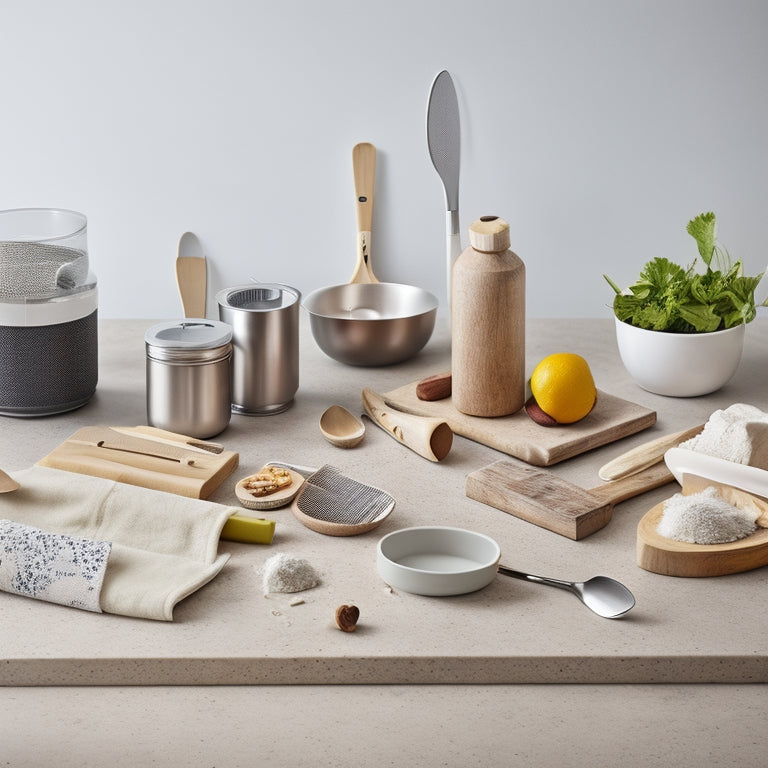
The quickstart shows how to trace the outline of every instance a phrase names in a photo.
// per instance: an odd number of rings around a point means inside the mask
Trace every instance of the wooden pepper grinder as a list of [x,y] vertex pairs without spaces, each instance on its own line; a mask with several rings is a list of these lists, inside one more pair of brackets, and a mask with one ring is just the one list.
[[525,265],[510,249],[509,223],[495,216],[483,216],[469,227],[470,246],[462,252],[453,267],[451,301],[452,363],[452,396],[454,406],[463,413],[483,417],[494,417],[512,414],[523,407],[525,398]]

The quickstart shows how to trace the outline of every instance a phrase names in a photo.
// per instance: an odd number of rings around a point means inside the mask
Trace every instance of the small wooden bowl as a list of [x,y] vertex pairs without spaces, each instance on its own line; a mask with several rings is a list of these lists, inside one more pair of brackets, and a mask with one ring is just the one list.
[[341,406],[333,405],[326,410],[320,418],[319,427],[322,434],[330,443],[338,447],[347,449],[357,446],[363,439],[365,432],[365,425],[350,412]]
[[293,470],[286,468],[292,479],[291,485],[270,495],[260,497],[254,495],[244,487],[246,483],[255,476],[258,472],[241,479],[235,487],[235,493],[241,505],[248,509],[261,510],[275,509],[289,505],[299,492],[304,482],[303,476]]

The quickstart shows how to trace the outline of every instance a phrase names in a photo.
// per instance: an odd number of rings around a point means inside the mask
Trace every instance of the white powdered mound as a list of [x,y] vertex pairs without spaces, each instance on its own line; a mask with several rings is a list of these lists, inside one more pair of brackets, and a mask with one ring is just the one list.
[[264,565],[262,572],[264,594],[275,593],[292,593],[310,589],[320,584],[321,580],[319,574],[307,560],[290,555],[279,553],[269,558]]
[[734,404],[723,410],[716,411],[711,415],[700,434],[681,444],[681,447],[733,462],[768,470],[768,414],[753,406],[745,404]]
[[698,544],[715,544],[732,542],[752,534],[756,529],[756,514],[735,507],[723,500],[714,487],[707,487],[702,492],[688,495],[676,494],[664,502],[663,513],[656,530],[662,536],[674,540]]

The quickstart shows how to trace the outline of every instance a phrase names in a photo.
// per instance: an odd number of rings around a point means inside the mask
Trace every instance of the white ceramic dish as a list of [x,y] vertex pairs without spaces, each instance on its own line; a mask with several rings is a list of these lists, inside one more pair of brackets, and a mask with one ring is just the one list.
[[768,498],[768,471],[758,468],[729,461],[688,449],[676,447],[668,450],[665,454],[665,462],[679,484],[683,485],[683,478],[685,474],[693,475],[740,489],[764,498]]
[[379,574],[385,582],[394,588],[416,594],[432,596],[459,595],[479,590],[491,582],[497,573],[501,552],[499,545],[491,538],[482,534],[459,528],[435,526],[401,529],[384,536],[379,542],[377,550],[377,566]]
[[700,396],[716,391],[728,382],[735,373],[741,360],[745,330],[744,324],[726,330],[709,333],[683,334],[660,332],[638,328],[620,320],[614,316],[618,349],[624,366],[637,384],[644,389],[653,393],[667,396],[684,397]]

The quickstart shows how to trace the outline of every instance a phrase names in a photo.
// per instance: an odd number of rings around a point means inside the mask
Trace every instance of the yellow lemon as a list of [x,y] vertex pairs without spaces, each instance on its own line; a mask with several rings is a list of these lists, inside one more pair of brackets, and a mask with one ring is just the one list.
[[589,365],[582,356],[572,353],[556,353],[543,358],[534,369],[530,381],[531,393],[541,410],[560,424],[569,424],[578,421],[586,416],[592,409],[596,400],[597,392]]

